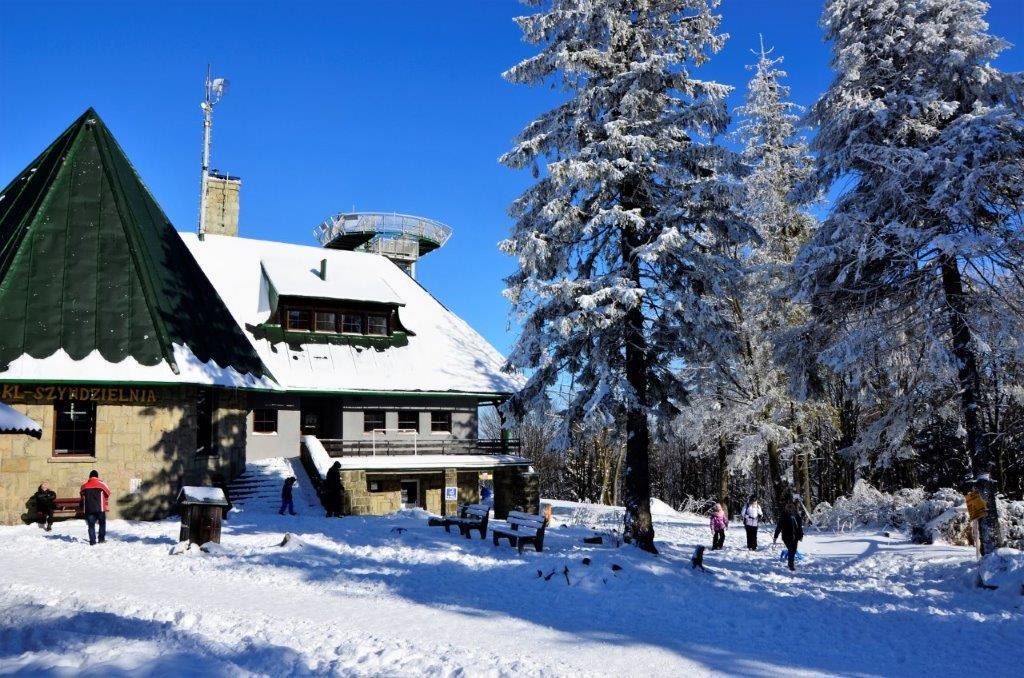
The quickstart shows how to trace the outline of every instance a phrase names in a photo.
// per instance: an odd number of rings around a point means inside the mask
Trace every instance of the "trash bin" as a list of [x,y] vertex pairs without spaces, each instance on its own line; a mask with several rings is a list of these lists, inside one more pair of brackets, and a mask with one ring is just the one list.
[[181,506],[181,526],[179,540],[201,545],[209,542],[220,543],[221,527],[224,512],[229,505],[222,489],[215,487],[184,486],[178,496],[178,501]]

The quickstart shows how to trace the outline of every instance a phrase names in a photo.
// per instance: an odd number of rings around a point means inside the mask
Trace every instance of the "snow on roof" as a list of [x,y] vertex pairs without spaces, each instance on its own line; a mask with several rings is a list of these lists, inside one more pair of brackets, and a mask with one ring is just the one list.
[[42,432],[41,426],[33,420],[8,405],[4,403],[0,403],[0,433],[23,433],[40,437]]
[[[519,377],[501,372],[504,359],[488,342],[393,263],[380,255],[207,234],[201,242],[195,234],[181,233],[183,239],[272,374],[284,389],[302,391],[359,391],[452,392],[482,394],[511,393],[520,385]],[[359,346],[312,343],[297,346],[253,336],[253,327],[267,321],[271,311],[264,269],[266,262],[271,262],[270,277],[290,264],[300,277],[319,268],[321,259],[327,259],[327,282],[338,276],[338,289],[344,289],[343,276],[360,276],[382,296],[389,292],[406,305],[398,311],[402,324],[412,332],[407,345],[380,349]],[[316,289],[315,281],[292,289]],[[287,276],[282,279],[286,289],[293,281]]]
[[72,359],[63,348],[44,358],[33,358],[26,353],[12,361],[6,370],[0,371],[0,379],[16,381],[66,381],[70,379],[85,383],[102,383],[193,384],[245,388],[279,389],[280,387],[267,377],[255,377],[248,373],[242,374],[232,368],[223,368],[214,361],[201,362],[186,345],[172,344],[174,360],[180,369],[176,375],[168,363],[162,360],[154,365],[142,365],[133,356],[126,356],[122,361],[115,363],[108,361],[96,349],[81,360]]
[[178,502],[185,501],[191,503],[213,505],[227,506],[228,503],[223,490],[217,487],[195,486],[183,486],[178,496]]
[[374,262],[365,257],[349,258],[345,263],[345,268],[331,266],[332,261],[328,261],[325,279],[321,277],[321,261],[326,258],[322,249],[306,248],[310,250],[298,256],[269,256],[261,258],[262,269],[278,295],[402,305],[402,299],[379,273]]
[[344,456],[331,459],[340,462],[342,470],[358,469],[377,470],[436,469],[448,468],[469,469],[490,468],[501,466],[529,465],[531,462],[527,458],[511,455],[481,455],[459,454],[435,455],[392,455],[370,456]]

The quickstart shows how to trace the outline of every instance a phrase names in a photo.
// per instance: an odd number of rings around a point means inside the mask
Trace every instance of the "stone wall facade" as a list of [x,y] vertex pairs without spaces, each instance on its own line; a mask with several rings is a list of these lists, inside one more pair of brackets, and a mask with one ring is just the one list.
[[[439,470],[433,471],[412,471],[405,473],[377,473],[360,470],[343,471],[341,475],[343,494],[343,512],[347,515],[384,515],[401,510],[401,480],[419,480],[420,496],[419,506],[431,513],[439,515],[455,514],[458,502],[444,502],[444,486],[450,480],[454,486],[457,474],[461,479],[462,474],[453,469]],[[370,482],[378,483],[380,489],[376,491],[369,491]]]
[[[27,510],[26,503],[45,479],[60,498],[78,497],[79,487],[93,468],[111,488],[110,517],[149,519],[164,517],[173,510],[178,489],[185,484],[209,484],[218,476],[227,483],[244,471],[247,404],[245,393],[226,390],[214,391],[213,433],[218,449],[217,455],[197,456],[196,387],[115,388],[83,386],[44,386],[3,384],[5,401],[43,426],[42,439],[21,435],[0,435],[0,524],[20,523]],[[96,401],[95,455],[84,457],[54,456],[54,399],[76,388],[80,399]]]

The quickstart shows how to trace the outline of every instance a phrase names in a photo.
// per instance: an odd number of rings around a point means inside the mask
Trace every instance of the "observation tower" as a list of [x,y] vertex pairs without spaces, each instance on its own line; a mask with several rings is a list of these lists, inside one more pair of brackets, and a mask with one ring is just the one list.
[[416,262],[423,256],[443,246],[451,236],[452,228],[433,219],[403,214],[378,212],[349,212],[338,214],[326,220],[314,230],[315,237],[323,247],[344,250],[377,253],[390,259],[414,278]]

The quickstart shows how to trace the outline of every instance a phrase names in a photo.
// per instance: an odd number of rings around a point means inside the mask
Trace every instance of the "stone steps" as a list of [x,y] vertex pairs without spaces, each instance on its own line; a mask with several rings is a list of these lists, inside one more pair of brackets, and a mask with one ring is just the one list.
[[298,458],[273,458],[250,462],[242,475],[229,485],[229,491],[232,502],[237,510],[252,513],[277,513],[280,507],[281,490],[285,479],[290,476],[298,478],[293,490],[294,505],[297,512],[322,510],[305,471]]

